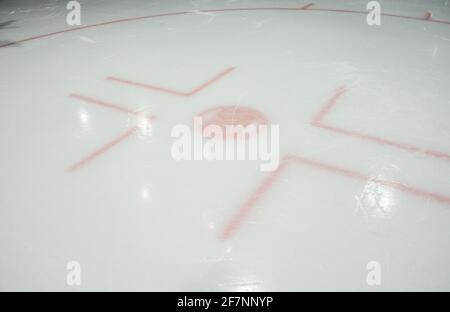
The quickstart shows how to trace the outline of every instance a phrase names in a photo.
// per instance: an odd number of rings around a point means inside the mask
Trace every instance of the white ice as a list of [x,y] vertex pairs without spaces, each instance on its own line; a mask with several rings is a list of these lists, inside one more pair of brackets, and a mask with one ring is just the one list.
[[[423,149],[450,155],[450,24],[424,20],[429,11],[433,20],[450,21],[449,1],[380,1],[382,13],[409,16],[417,19],[381,16],[381,26],[367,26],[366,15],[332,10],[366,11],[366,1],[206,1],[93,1],[81,0],[81,27],[121,19],[175,12],[184,14],[126,21],[61,33],[26,41],[20,40],[72,28],[66,24],[67,1],[1,1],[0,6],[0,47],[0,91],[0,290],[144,290],[257,291],[344,290],[375,291],[450,290],[450,159],[423,153]],[[201,111],[223,105],[247,106],[264,113],[271,124],[280,125],[280,154],[306,157],[323,165],[290,164],[266,191],[228,239],[219,236],[235,213],[269,174],[260,172],[258,161],[174,161],[170,156],[172,126],[189,123]],[[76,93],[155,115],[148,126],[72,172],[67,170],[72,164],[119,136],[139,122],[135,115],[93,105],[68,96]],[[109,75],[187,92],[232,65],[236,69],[189,98],[106,80]],[[348,88],[322,122],[330,126],[367,135],[360,137],[312,126],[311,121],[340,85]],[[68,261],[77,261],[81,266],[81,286],[71,286],[66,283]],[[368,286],[366,264],[377,260],[381,269],[381,285]],[[219,10],[215,9],[276,7],[299,8],[313,2],[312,10]],[[384,143],[369,136],[422,148],[418,151]],[[357,172],[369,179],[360,179],[322,164]],[[397,183],[394,188],[379,180]]]

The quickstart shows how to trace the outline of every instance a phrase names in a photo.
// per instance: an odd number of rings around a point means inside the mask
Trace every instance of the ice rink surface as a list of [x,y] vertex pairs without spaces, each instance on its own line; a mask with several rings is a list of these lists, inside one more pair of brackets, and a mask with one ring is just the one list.
[[[81,26],[66,25],[67,1],[42,1],[0,1],[0,279],[0,290],[40,290],[265,291],[338,290],[375,291],[450,290],[450,1],[381,1],[381,26],[367,26],[365,1],[81,1]],[[171,129],[177,124],[191,124],[195,115],[222,106],[247,107],[259,112],[270,124],[279,125],[281,164],[276,172],[260,172],[258,161],[175,161],[171,156]],[[81,286],[69,286],[66,282],[68,261],[77,261],[81,266]],[[380,263],[381,285],[371,286],[367,284],[368,262]]]

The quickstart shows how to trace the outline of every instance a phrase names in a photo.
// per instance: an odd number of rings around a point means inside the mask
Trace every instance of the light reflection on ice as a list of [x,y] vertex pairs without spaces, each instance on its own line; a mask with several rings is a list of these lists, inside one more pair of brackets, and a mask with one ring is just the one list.
[[378,177],[375,179],[369,180],[364,187],[364,188],[360,195],[356,197],[358,208],[358,210],[364,214],[366,218],[374,218],[387,219],[392,217],[395,210],[396,203],[394,191],[390,188],[382,185],[376,181],[383,178]]
[[83,133],[90,131],[90,122],[91,118],[89,112],[83,108],[80,108],[78,114],[79,119],[81,128]]

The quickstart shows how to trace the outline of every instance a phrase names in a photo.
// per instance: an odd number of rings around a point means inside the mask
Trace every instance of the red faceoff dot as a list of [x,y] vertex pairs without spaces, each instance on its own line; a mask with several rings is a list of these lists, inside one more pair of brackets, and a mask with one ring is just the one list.
[[[224,135],[228,139],[230,138],[226,131],[226,126],[241,126],[245,127],[251,125],[258,127],[260,125],[267,125],[268,121],[265,115],[261,112],[249,107],[243,106],[219,106],[203,111],[195,117],[201,117],[203,125],[203,130],[210,125],[214,125],[220,127]],[[238,133],[234,132],[231,138],[236,138]]]

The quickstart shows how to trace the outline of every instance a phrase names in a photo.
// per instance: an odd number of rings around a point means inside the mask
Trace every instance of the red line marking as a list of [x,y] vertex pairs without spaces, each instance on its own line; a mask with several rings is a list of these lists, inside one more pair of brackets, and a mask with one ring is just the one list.
[[136,127],[132,127],[134,128],[128,130],[124,133],[110,142],[104,145],[91,153],[77,162],[70,166],[67,170],[67,171],[72,172],[77,170],[84,166],[89,162],[103,154],[110,149],[118,144],[122,142],[136,132]]
[[265,195],[275,182],[277,177],[292,163],[296,163],[310,166],[318,169],[361,181],[372,181],[381,185],[395,189],[402,192],[425,198],[429,198],[447,205],[450,205],[450,197],[443,195],[423,190],[397,182],[380,179],[374,179],[364,174],[351,170],[333,165],[310,159],[296,155],[287,155],[281,160],[278,169],[270,173],[250,195],[250,197],[241,205],[220,234],[220,239],[225,240],[232,236],[232,235],[245,220],[259,200]]
[[326,102],[324,106],[316,115],[312,120],[311,125],[319,128],[337,133],[344,135],[355,137],[359,139],[371,141],[376,143],[390,146],[407,151],[412,152],[417,152],[433,157],[448,160],[450,160],[450,155],[446,153],[429,149],[418,147],[410,144],[402,143],[383,138],[382,137],[374,136],[356,131],[346,129],[325,124],[323,120],[328,113],[334,108],[337,102],[343,95],[347,91],[347,87],[342,86],[337,88],[335,92]]
[[108,80],[115,81],[120,83],[127,84],[132,86],[139,87],[147,89],[151,89],[155,91],[158,91],[168,93],[173,95],[182,96],[187,96],[189,95],[185,92],[177,91],[164,88],[147,84],[137,82],[120,78],[110,76],[105,78]]
[[[312,9],[301,9],[289,7],[256,7],[254,8],[238,8],[216,9],[199,10],[195,12],[191,11],[170,12],[166,13],[151,15],[126,18],[108,21],[89,25],[76,27],[30,37],[24,38],[1,45],[0,48],[3,48],[26,42],[42,39],[71,32],[74,32],[86,29],[99,27],[109,25],[135,21],[155,18],[190,14],[194,14],[197,12],[222,12],[245,11],[275,10],[296,11],[306,11],[310,12],[315,11],[320,11],[340,13],[361,14],[367,14],[367,11],[346,10],[310,8]],[[385,13],[381,13],[382,16],[415,20],[435,23],[450,24],[450,21],[438,20],[430,18],[430,19]]]
[[243,204],[239,208],[235,214],[234,214],[221,234],[219,238],[223,240],[228,238],[235,232],[238,227],[243,221],[250,213],[252,209],[261,198],[270,188],[272,186],[276,179],[286,167],[287,163],[286,161],[282,160],[277,170],[271,172],[260,184],[257,188]]
[[172,12],[160,14],[127,18],[114,20],[76,27],[62,30],[44,34],[26,38],[11,42],[0,46],[2,48],[22,43],[36,40],[51,37],[59,34],[63,34],[71,32],[74,32],[90,28],[94,28],[108,25],[134,21],[145,19],[157,18],[159,17],[180,15],[193,13],[186,11],[184,12]]
[[[85,96],[78,94],[72,93],[68,95],[73,98],[92,104],[117,111],[131,114],[136,115],[141,115],[149,121],[156,119],[153,115],[138,111],[134,111],[130,109],[108,102],[91,97]],[[119,137],[101,147],[84,158],[74,164],[67,169],[69,171],[73,171],[77,170],[81,167],[95,158],[99,156],[111,148],[127,138],[137,130],[136,126]]]
[[[426,19],[422,17],[418,17],[401,15],[396,14],[384,13],[380,13],[381,16],[406,19],[420,21],[434,22],[435,23],[450,24],[450,21],[439,20],[431,19]],[[319,11],[330,12],[341,13],[360,14],[366,14],[369,12],[365,11],[350,10],[334,9],[326,9],[314,8],[307,11]]]
[[314,5],[314,3],[310,3],[300,8],[300,10],[307,10],[309,8]]
[[350,170],[331,165],[317,161],[298,156],[291,156],[291,159],[300,163],[305,164],[344,176],[364,181],[372,181],[376,183],[396,189],[400,191],[412,194],[416,196],[433,199],[434,200],[445,204],[450,205],[450,197],[432,192],[426,191],[397,182],[380,179],[374,179],[366,175]]
[[121,112],[123,112],[131,114],[136,114],[138,113],[134,111],[125,107],[124,107],[108,102],[94,98],[73,93],[72,93],[68,95],[75,99],[77,99],[88,103],[107,108],[115,110]]
[[411,145],[399,143],[386,139],[374,136],[359,133],[359,132],[348,130],[341,128],[336,127],[322,124],[315,124],[314,126],[327,130],[346,135],[356,137],[360,139],[369,140],[380,144],[389,145],[401,149],[413,152],[417,152],[422,151],[421,149]]
[[91,97],[85,96],[78,94],[72,93],[68,95],[75,99],[77,99],[83,101],[87,103],[96,105],[102,107],[134,115],[141,115],[150,121],[156,119],[156,117],[150,114],[144,113],[146,112],[132,110],[122,106],[109,102]]
[[133,86],[152,90],[167,93],[172,95],[189,97],[199,92],[215,82],[223,77],[235,69],[235,67],[230,67],[217,74],[203,83],[191,90],[186,92],[167,88],[149,84],[146,84],[138,82],[120,78],[111,76],[105,78],[106,79]]
[[347,90],[345,86],[341,86],[339,87],[338,87],[334,94],[334,95],[329,98],[324,106],[316,115],[313,119],[312,124],[316,125],[321,123],[321,122],[325,116],[335,105],[338,100]]

